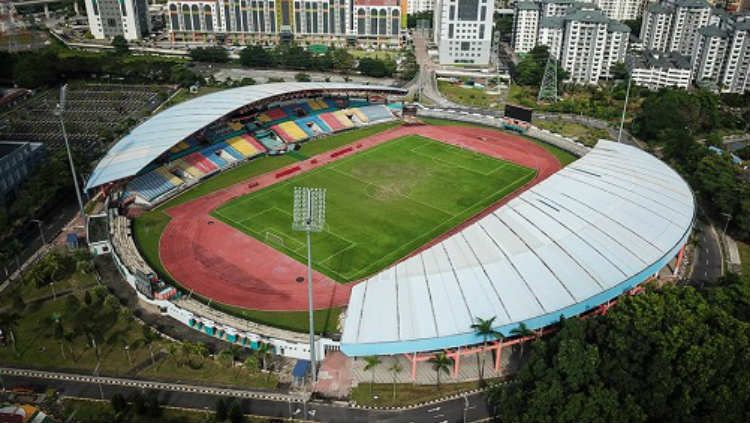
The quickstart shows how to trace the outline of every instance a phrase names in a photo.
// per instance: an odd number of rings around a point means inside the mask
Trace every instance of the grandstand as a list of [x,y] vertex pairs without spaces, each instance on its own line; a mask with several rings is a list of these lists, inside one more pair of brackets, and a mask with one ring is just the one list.
[[[436,351],[446,351],[458,367],[460,355],[481,352],[483,340],[469,328],[478,319],[496,318],[494,328],[506,338],[491,342],[487,349],[498,352],[514,342],[514,331],[522,325],[541,332],[565,317],[574,317],[596,310],[647,280],[683,251],[693,225],[695,206],[689,186],[669,167],[644,151],[617,143],[602,141],[592,150],[574,147],[583,157],[505,203],[485,213],[451,233],[351,288],[340,342],[324,339],[332,349],[339,348],[348,356],[389,355],[409,357],[413,376],[416,362],[429,359]],[[405,91],[387,87],[311,83],[307,84],[272,84],[239,88],[200,97],[166,110],[135,129],[113,147],[88,180],[87,189],[103,187],[129,201],[153,205],[210,176],[263,154],[283,154],[291,144],[306,142],[333,133],[394,118],[401,108],[388,104],[373,104],[366,100],[368,94],[399,96]],[[195,329],[251,349],[260,338],[249,326],[184,296],[167,304],[169,315]],[[111,208],[108,214],[115,261],[123,272],[152,274],[132,239],[129,220]],[[309,357],[304,335],[294,335],[288,344],[276,343],[278,353],[301,358]],[[524,140],[515,138],[509,153],[521,151]],[[476,127],[466,136],[455,126],[455,137],[476,137]],[[203,226],[196,231],[198,244],[205,242]],[[329,155],[351,152],[356,146],[349,146]],[[526,131],[518,122],[507,122],[515,130]],[[185,228],[180,226],[178,241],[184,240]],[[290,298],[278,295],[287,306]],[[221,286],[219,278],[209,283]]]
[[[86,189],[124,179],[126,195],[135,197],[137,202],[149,205],[157,203],[205,178],[242,162],[266,154],[285,154],[289,145],[304,142],[339,131],[396,118],[388,107],[382,104],[372,105],[360,96],[351,103],[354,107],[340,107],[349,104],[348,93],[375,92],[381,94],[402,94],[398,89],[341,84],[266,84],[263,89],[249,87],[231,91],[237,93],[245,90],[247,97],[257,99],[246,104],[229,102],[231,109],[223,115],[215,115],[214,121],[197,120],[203,127],[195,126],[191,133],[186,130],[174,131],[167,126],[167,139],[175,132],[169,147],[161,140],[150,145],[136,136],[142,131],[147,139],[154,137],[154,132],[144,126],[157,126],[162,115],[179,115],[180,125],[187,127],[180,109],[195,110],[201,118],[205,113],[188,102],[170,109],[144,124],[115,146],[94,172]],[[142,163],[147,156],[138,154],[135,174],[117,175],[121,168],[112,162],[123,160],[121,148],[125,150],[145,148],[148,154],[155,155],[150,162]],[[210,98],[224,98],[222,92],[199,99],[199,103]],[[116,175],[103,182],[102,173],[112,173]],[[294,88],[303,88],[298,95],[293,95]],[[269,92],[279,91],[277,95],[267,96]],[[283,93],[284,86],[290,88]]]

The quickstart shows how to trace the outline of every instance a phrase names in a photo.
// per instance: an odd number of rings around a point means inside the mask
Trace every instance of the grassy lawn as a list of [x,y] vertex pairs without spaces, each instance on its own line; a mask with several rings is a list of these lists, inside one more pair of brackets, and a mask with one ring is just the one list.
[[[564,150],[557,147],[529,137],[523,137],[528,140],[544,148],[545,149],[558,159],[563,167],[576,160],[576,156]],[[457,126],[480,127],[484,127],[495,130],[499,130],[493,127],[474,124],[474,123],[433,118],[421,118],[419,119],[428,124],[440,126]]]
[[[10,342],[0,348],[0,363],[13,366],[77,372],[91,374],[97,366],[96,350],[77,324],[83,321],[78,313],[85,305],[86,292],[95,301],[100,297],[102,302],[91,305],[105,311],[102,315],[93,317],[111,323],[100,333],[101,337],[97,342],[100,348],[99,372],[104,375],[121,376],[139,376],[155,379],[187,381],[225,386],[275,388],[278,382],[275,375],[265,375],[257,369],[229,368],[211,359],[205,359],[195,368],[186,365],[176,366],[177,357],[167,357],[152,367],[149,349],[138,342],[143,336],[143,327],[134,320],[130,310],[120,306],[118,301],[103,287],[96,285],[91,275],[77,273],[57,285],[68,286],[73,293],[45,301],[30,303],[20,306],[12,299],[19,293],[30,292],[31,288],[12,284],[0,299],[0,308],[11,307],[20,317],[15,328],[16,352]],[[166,339],[159,339],[152,344],[152,351],[168,350],[173,342]],[[51,321],[53,317],[58,318],[65,334],[64,342],[57,336]],[[37,298],[52,295],[51,287],[33,288]],[[74,295],[79,301],[74,307],[69,304]],[[133,370],[142,362],[148,366],[141,370]],[[106,316],[115,316],[112,320]]]
[[467,88],[453,84],[447,81],[437,81],[439,91],[452,102],[465,105],[482,108],[499,107],[502,103],[500,95],[488,95],[484,89],[471,88]]
[[368,51],[360,49],[348,49],[347,51],[353,56],[358,59],[367,57],[368,58],[390,59],[394,60],[398,57],[399,53],[398,51],[386,50],[378,50]]
[[359,279],[382,269],[439,235],[459,224],[533,178],[534,170],[418,136],[407,136],[354,155],[251,194],[232,200],[213,212],[214,216],[300,261],[305,261],[304,234],[291,231],[291,216],[288,210],[292,200],[295,185],[327,188],[327,230],[313,236],[316,247],[314,264],[318,270],[341,282]]
[[[110,401],[93,400],[73,399],[67,398],[63,400],[64,414],[67,419],[73,417],[74,421],[85,422],[100,422],[109,420],[114,422],[114,413]],[[206,421],[213,413],[198,410],[192,411],[181,409],[162,407],[162,416],[156,417],[151,417],[144,415],[139,415],[135,414],[134,410],[127,410],[126,416],[120,417],[118,421],[125,422],[130,421],[134,422],[136,421],[146,423],[176,423],[180,422],[191,423],[201,423]]]
[[[196,423],[213,422],[214,410],[209,411],[199,410],[189,410],[162,406],[161,416],[153,417],[135,414],[134,410],[128,409],[125,415],[116,420],[110,401],[75,399],[66,397],[62,401],[65,421],[71,421],[96,423],[108,421],[152,423]],[[257,423],[268,422],[269,419],[250,416],[246,416],[245,423]]]
[[[229,314],[244,318],[251,321],[279,328],[303,333],[308,331],[308,316],[307,312],[280,312],[256,310],[251,310],[222,304],[218,304],[214,302],[212,306]],[[314,313],[314,324],[316,333],[321,334],[338,332],[338,327],[339,317],[342,311],[342,308],[329,308],[331,309],[319,310]]]
[[276,387],[278,381],[274,375],[263,373],[256,369],[249,371],[241,367],[230,368],[210,358],[206,358],[201,361],[193,359],[193,366],[185,364],[178,365],[175,359],[168,358],[139,373],[139,376],[150,379],[157,379],[170,381],[176,383],[205,383],[211,385],[272,389]]
[[357,387],[353,388],[350,399],[360,405],[385,407],[388,406],[404,406],[416,404],[427,401],[441,398],[450,395],[475,389],[479,387],[478,381],[473,382],[453,383],[445,383],[441,385],[440,389],[433,385],[418,385],[409,383],[403,384],[396,384],[396,399],[393,398],[393,384],[373,384],[371,393],[370,383],[360,383]]
[[532,122],[537,127],[551,131],[566,137],[574,139],[589,147],[593,147],[599,139],[610,139],[609,135],[606,130],[592,127],[577,123],[558,120],[540,119],[536,119]]

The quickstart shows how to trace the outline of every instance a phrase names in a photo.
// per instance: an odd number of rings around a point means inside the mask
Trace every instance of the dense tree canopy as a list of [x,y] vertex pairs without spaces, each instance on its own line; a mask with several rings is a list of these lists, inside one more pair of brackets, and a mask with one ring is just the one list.
[[[740,131],[748,124],[744,117],[742,101],[735,101],[742,96],[719,96],[704,90],[693,92],[675,89],[664,89],[646,97],[632,125],[634,133],[640,138],[661,149],[662,156],[685,177],[702,201],[703,208],[718,221],[724,222],[727,214],[732,215],[730,227],[738,238],[747,239],[750,235],[750,187],[743,178],[742,172],[730,159],[727,154],[718,154],[709,150],[706,145],[721,145],[720,129]],[[698,143],[698,138],[705,139]]]
[[[539,45],[530,50],[514,69],[514,76],[515,82],[521,85],[530,85],[537,86],[541,84],[543,78],[546,65],[549,54],[548,46]],[[557,74],[558,81],[562,81],[567,78],[567,73],[558,63],[557,68]]]
[[747,299],[750,295],[750,285],[735,276],[723,280],[724,286],[702,292],[690,287],[667,287],[632,297],[625,297],[608,315],[584,320],[563,321],[561,331],[548,340],[535,342],[529,361],[523,365],[516,383],[493,389],[491,399],[496,404],[501,422],[639,422],[696,421],[737,422],[746,421],[750,411],[750,369],[748,361],[750,349]]
[[221,63],[225,63],[229,61],[229,56],[227,51],[225,48],[216,46],[218,47],[200,47],[192,49],[189,52],[191,58],[195,61],[208,62]]

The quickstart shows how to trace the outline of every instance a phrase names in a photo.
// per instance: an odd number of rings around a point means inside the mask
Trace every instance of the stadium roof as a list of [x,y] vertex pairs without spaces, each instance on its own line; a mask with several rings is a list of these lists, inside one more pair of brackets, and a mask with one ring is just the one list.
[[353,287],[347,313],[342,341],[342,351],[349,356],[377,355],[430,351],[480,343],[482,339],[469,328],[475,319],[496,317],[495,328],[507,336],[522,322],[532,330],[558,322],[560,316],[575,316],[608,301],[653,275],[674,257],[686,242],[692,227],[695,208],[691,190],[684,180],[663,162],[636,148],[609,141],[600,141],[592,151],[460,232]]
[[106,183],[133,176],[159,156],[182,140],[218,119],[223,117],[246,105],[280,95],[311,90],[340,91],[362,91],[389,92],[395,94],[405,94],[404,90],[392,87],[343,83],[271,83],[230,89],[201,96],[174,106],[145,121],[116,143],[100,161],[88,181],[85,189],[90,189]]

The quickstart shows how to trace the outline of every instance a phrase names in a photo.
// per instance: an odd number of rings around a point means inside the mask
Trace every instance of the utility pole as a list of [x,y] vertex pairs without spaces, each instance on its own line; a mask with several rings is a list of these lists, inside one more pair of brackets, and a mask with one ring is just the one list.
[[632,78],[629,74],[628,79],[628,83],[626,91],[626,95],[623,107],[621,119],[618,136],[617,143],[621,142],[622,132],[623,134],[624,121],[627,109],[627,105],[629,100],[629,94],[632,82]]
[[309,329],[311,361],[312,387],[317,381],[317,373],[316,371],[317,363],[314,326],[313,303],[312,253],[311,233],[324,231],[325,224],[325,202],[326,190],[322,188],[295,187],[294,194],[293,221],[293,230],[305,232],[307,240],[307,283],[308,295]]

